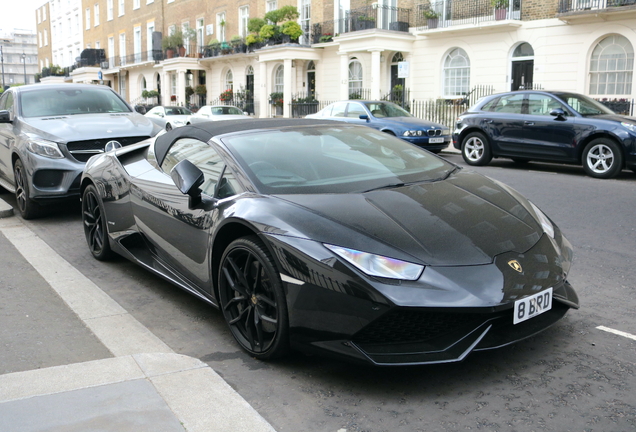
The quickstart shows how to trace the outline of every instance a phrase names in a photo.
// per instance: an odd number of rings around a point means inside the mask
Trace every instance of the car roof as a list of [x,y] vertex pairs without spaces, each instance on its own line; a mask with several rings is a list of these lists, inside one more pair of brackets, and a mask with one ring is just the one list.
[[107,89],[113,91],[110,87],[103,85],[94,84],[72,83],[37,83],[33,84],[11,87],[11,89],[21,92],[32,91],[38,91],[44,89],[72,89],[93,88]]
[[226,134],[246,131],[251,130],[274,129],[293,126],[334,125],[342,127],[343,123],[338,121],[315,119],[279,119],[263,118],[265,119],[233,120],[228,120],[216,122],[205,122],[174,129],[171,131],[158,137],[155,143],[155,155],[158,163],[161,164],[170,148],[178,139],[185,138],[194,138],[204,142],[209,141],[212,137]]

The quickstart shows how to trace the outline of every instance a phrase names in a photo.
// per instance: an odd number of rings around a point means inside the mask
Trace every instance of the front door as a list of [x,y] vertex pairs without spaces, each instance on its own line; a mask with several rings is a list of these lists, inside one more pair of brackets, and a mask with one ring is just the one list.
[[249,73],[246,77],[246,89],[247,93],[246,98],[246,111],[250,114],[254,114],[254,74],[249,75]]
[[534,60],[526,60],[522,61],[512,61],[512,73],[511,90],[513,91],[527,89],[532,89],[533,81]]

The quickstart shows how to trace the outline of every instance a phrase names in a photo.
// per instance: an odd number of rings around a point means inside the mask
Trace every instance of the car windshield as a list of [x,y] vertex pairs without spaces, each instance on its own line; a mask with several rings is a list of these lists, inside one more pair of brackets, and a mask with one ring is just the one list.
[[220,106],[216,107],[212,107],[211,110],[212,115],[243,115],[243,113],[239,108],[228,106]]
[[599,115],[604,114],[615,114],[611,110],[595,100],[583,95],[572,93],[555,93],[555,95],[565,101],[569,106],[583,116]]
[[46,88],[45,85],[34,91],[23,91],[20,96],[22,116],[27,117],[37,117],[84,114],[103,113],[127,113],[131,112],[130,108],[111,90],[88,86],[80,89],[71,87],[67,89],[57,87],[53,88]]
[[382,118],[385,117],[413,117],[410,113],[399,106],[395,104],[391,103],[379,102],[365,102],[365,104],[374,117]]
[[395,137],[369,128],[357,126],[313,126],[270,131],[258,131],[225,137],[223,141],[241,164],[252,181],[261,192],[271,194],[352,193],[357,193],[375,189],[443,179],[457,167],[432,154]]
[[166,115],[170,116],[171,115],[191,115],[192,113],[191,111],[183,107],[166,107],[165,109]]

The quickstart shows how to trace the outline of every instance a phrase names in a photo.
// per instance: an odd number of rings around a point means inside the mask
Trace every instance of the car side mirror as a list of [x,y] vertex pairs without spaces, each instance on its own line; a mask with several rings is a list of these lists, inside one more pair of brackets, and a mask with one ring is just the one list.
[[370,120],[369,115],[365,114],[361,114],[360,116],[359,114],[359,118],[363,120],[366,120],[368,123]]
[[246,111],[243,111],[243,114],[247,116],[250,114]]
[[175,165],[170,174],[175,184],[181,192],[181,193],[189,195],[189,207],[193,208],[201,202],[201,189],[199,188],[204,182],[204,175],[202,171],[188,160],[185,159]]
[[0,110],[0,123],[11,123],[11,121],[10,112],[6,110],[2,110],[1,112]]
[[561,108],[555,108],[557,109],[553,109],[550,113],[550,115],[555,117],[558,119],[563,119],[567,116],[566,115],[565,111]]
[[144,106],[140,105],[136,105],[134,109],[135,109],[135,111],[141,114],[146,114],[146,108]]

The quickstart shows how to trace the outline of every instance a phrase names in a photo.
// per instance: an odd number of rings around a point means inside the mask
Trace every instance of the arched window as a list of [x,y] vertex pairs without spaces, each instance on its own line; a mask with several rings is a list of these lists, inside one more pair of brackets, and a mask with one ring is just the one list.
[[352,58],[349,64],[349,99],[362,99],[363,97],[362,93],[363,75],[363,71],[361,63],[355,58]]
[[141,87],[142,91],[147,89],[147,83],[145,77],[142,76],[141,81]]
[[233,90],[233,74],[231,70],[228,70],[225,76],[225,89],[228,90]]
[[274,92],[284,93],[284,69],[283,65],[279,65],[276,70],[275,72],[274,81]]
[[393,57],[391,62],[392,64],[396,64],[400,62],[405,61],[401,52],[396,52]]
[[447,97],[456,97],[468,94],[470,83],[470,61],[465,51],[460,48],[454,48],[447,56],[444,62],[443,76],[444,78],[444,95]]
[[600,41],[594,49],[590,61],[590,82],[589,93],[593,95],[626,95],[631,94],[632,88],[633,65],[634,61],[634,51],[632,45],[625,37],[618,35],[613,35],[607,37]]
[[526,43],[522,43],[516,47],[513,53],[513,58],[528,57],[533,57],[534,53],[533,49],[530,44]]
[[248,65],[246,69],[246,75],[254,75],[254,68],[250,65]]

